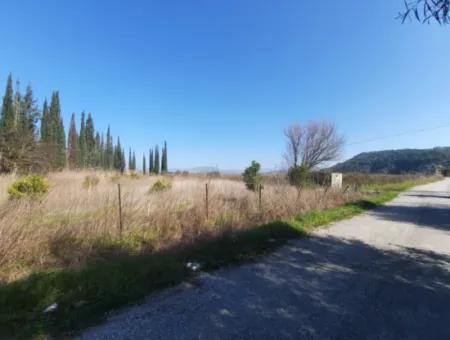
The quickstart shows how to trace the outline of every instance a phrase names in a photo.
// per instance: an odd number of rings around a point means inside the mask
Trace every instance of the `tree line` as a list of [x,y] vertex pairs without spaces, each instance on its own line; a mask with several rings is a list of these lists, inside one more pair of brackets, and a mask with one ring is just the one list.
[[[100,132],[95,130],[94,120],[90,113],[86,116],[85,112],[82,112],[79,132],[77,131],[75,115],[73,112],[71,119],[68,137],[67,149],[67,156],[68,168],[73,169],[95,168],[107,170],[115,170],[124,172],[126,167],[125,152],[120,141],[120,137],[117,137],[117,141],[114,145],[110,127],[107,128],[106,138]],[[46,116],[43,113],[43,118]]]
[[[66,168],[73,169],[80,169],[93,168],[125,172],[126,166],[125,151],[121,144],[120,137],[114,142],[110,127],[107,128],[106,136],[95,129],[94,120],[90,112],[86,117],[85,111],[81,113],[80,127],[77,129],[75,113],[72,114],[67,139],[61,112],[60,96],[58,90],[52,93],[50,103],[46,99],[40,111],[31,86],[26,87],[25,94],[21,94],[19,81],[14,89],[12,75],[8,75],[5,93],[0,114],[0,173],[62,170]],[[164,141],[161,163],[158,144],[150,150],[148,173],[168,173],[167,152],[167,143]],[[136,172],[136,160],[135,153],[129,150],[128,169]],[[143,172],[147,173],[146,159],[144,154],[142,168]]]
[[[142,163],[142,173],[146,174],[147,172],[150,174],[163,174],[168,172],[167,148],[167,144],[165,140],[161,153],[161,157],[160,159],[159,147],[157,144],[153,150],[152,147],[149,151],[148,160],[148,168],[147,165],[147,159],[145,154],[143,154]],[[130,149],[129,150],[128,162],[130,171],[137,171],[136,158],[135,152]]]

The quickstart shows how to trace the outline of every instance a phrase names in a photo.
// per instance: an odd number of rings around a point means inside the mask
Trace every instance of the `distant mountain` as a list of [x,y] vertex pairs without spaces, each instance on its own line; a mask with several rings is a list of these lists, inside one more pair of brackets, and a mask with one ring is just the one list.
[[450,147],[436,147],[431,149],[410,149],[390,150],[361,153],[346,161],[338,164],[333,167],[333,171],[346,172],[379,173],[393,174],[416,173],[434,173],[437,167],[444,166],[450,166]]
[[198,166],[200,167],[186,168],[170,168],[169,171],[174,173],[177,172],[181,172],[185,171],[189,173],[198,174],[206,173],[219,172],[220,170],[219,168],[212,166]]

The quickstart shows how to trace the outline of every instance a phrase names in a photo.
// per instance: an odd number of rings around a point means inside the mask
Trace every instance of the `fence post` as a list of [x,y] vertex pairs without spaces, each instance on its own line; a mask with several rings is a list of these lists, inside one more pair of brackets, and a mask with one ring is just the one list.
[[121,196],[121,186],[119,182],[118,184],[118,194],[119,212],[119,232],[120,238],[122,235],[123,226],[122,221],[122,213]]
[[205,203],[206,219],[210,218],[209,217],[209,196],[208,198],[209,191],[209,187],[207,182],[205,185],[205,194],[206,192],[205,199]]
[[262,186],[260,183],[259,188],[259,211],[261,215],[262,213]]
[[323,193],[322,198],[321,196],[320,202],[321,204],[324,203],[325,200],[328,192],[331,187],[332,186],[326,186]]
[[346,196],[346,201],[350,200],[349,199],[349,191],[350,185],[347,185],[344,190],[343,192]]

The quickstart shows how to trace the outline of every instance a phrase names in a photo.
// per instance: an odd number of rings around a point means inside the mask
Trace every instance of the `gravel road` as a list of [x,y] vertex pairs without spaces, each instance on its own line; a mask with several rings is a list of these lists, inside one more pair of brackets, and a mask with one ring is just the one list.
[[351,339],[450,339],[450,178],[440,182],[417,187],[403,194],[385,206],[349,220],[339,222],[320,230],[312,237],[292,242],[256,263],[220,270],[211,274],[202,274],[193,281],[165,291],[148,299],[140,305],[118,312],[103,324],[87,330],[81,335],[82,339]]

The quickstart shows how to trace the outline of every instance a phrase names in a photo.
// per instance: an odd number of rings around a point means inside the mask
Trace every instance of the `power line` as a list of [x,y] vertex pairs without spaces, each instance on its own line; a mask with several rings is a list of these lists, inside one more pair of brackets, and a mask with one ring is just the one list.
[[447,127],[450,127],[450,123],[446,124],[429,128],[422,128],[422,129],[406,131],[401,133],[379,137],[376,137],[371,139],[353,142],[346,144],[349,145],[354,145],[372,142],[401,136],[405,135],[414,134],[422,132],[435,130]]

